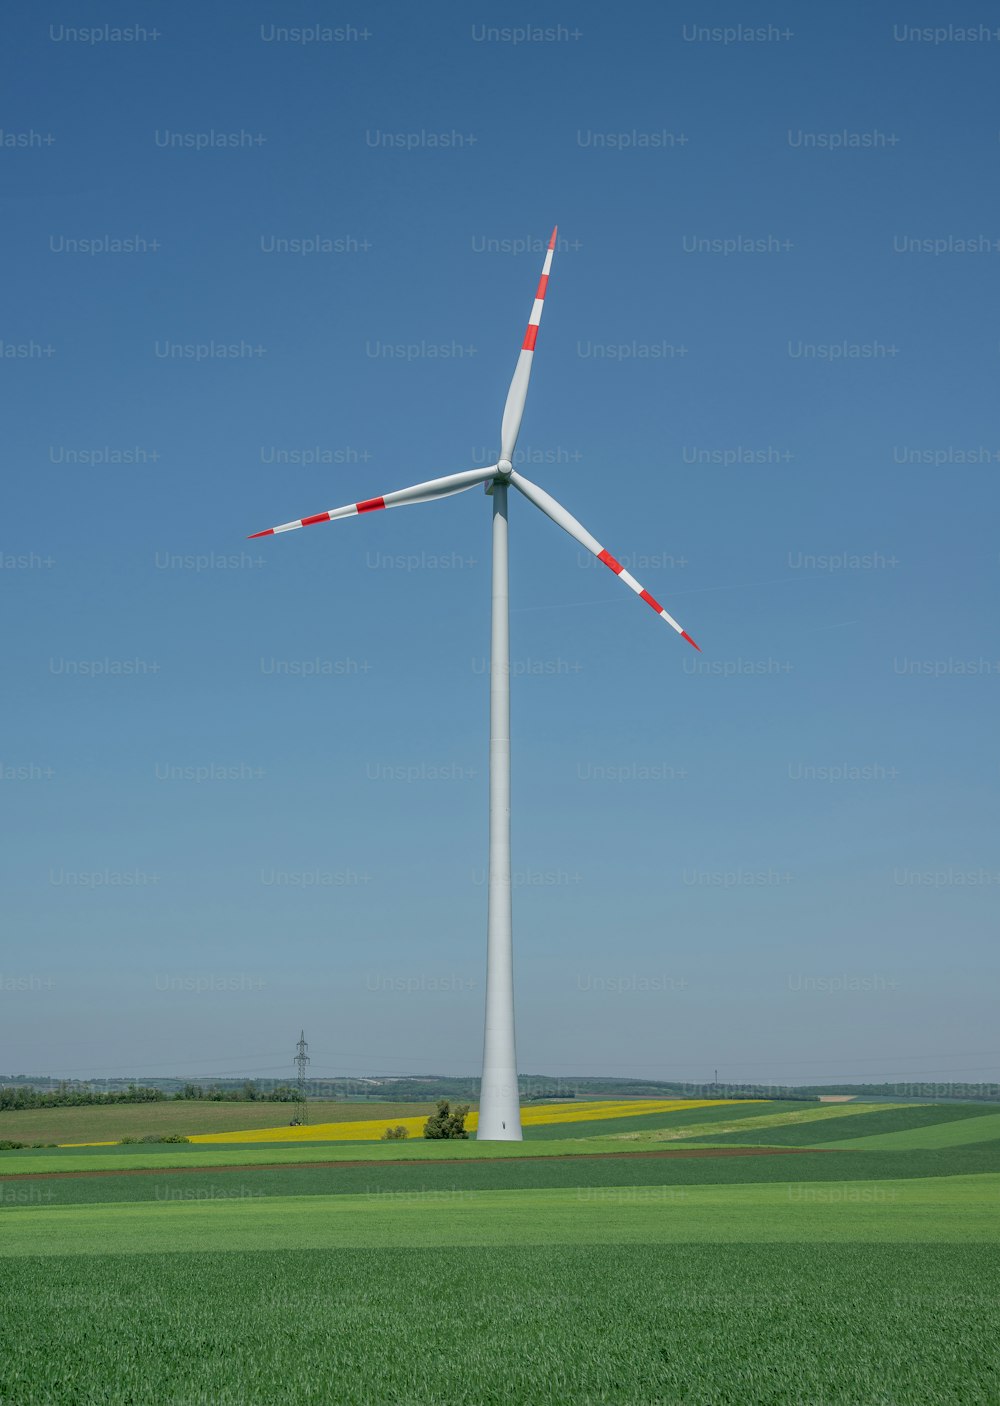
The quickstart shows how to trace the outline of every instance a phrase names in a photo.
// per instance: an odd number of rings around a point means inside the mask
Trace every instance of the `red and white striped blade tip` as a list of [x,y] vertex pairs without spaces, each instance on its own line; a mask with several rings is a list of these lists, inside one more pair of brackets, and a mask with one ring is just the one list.
[[275,528],[271,528],[248,536],[248,540],[276,534],[283,531],[295,529],[367,512],[384,509],[386,505],[385,498],[381,496],[336,509],[332,509]]
[[555,226],[552,232],[548,246],[548,248],[553,249],[556,247],[557,234],[558,230],[558,226]]
[[694,641],[686,631],[682,630],[680,635],[699,652],[701,652],[700,646]]
[[[285,526],[289,529],[308,526],[330,521],[331,517],[329,512],[324,512]],[[260,532],[248,535],[248,541],[268,535],[274,535],[280,530],[276,528],[270,528]],[[359,511],[363,505],[358,505]]]

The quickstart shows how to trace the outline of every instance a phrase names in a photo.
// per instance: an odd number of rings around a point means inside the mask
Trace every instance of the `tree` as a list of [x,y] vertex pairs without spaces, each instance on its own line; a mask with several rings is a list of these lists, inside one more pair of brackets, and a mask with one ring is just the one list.
[[408,1138],[409,1134],[405,1126],[401,1125],[393,1127],[386,1127],[381,1136],[381,1140],[404,1140]]
[[437,1111],[426,1120],[423,1136],[428,1139],[468,1139],[469,1134],[464,1125],[470,1108],[468,1104],[456,1106],[453,1112],[447,1099],[437,1101]]

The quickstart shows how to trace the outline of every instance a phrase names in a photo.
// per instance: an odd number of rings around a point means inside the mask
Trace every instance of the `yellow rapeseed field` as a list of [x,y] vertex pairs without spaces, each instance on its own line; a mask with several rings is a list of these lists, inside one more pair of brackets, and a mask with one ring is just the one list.
[[[307,1126],[292,1126],[194,1135],[188,1140],[200,1144],[312,1141],[378,1140],[387,1126],[404,1126],[411,1137],[421,1137],[427,1115],[417,1117],[319,1124]],[[631,1116],[673,1112],[677,1110],[730,1105],[738,1100],[718,1099],[714,1100],[652,1100],[569,1102],[522,1107],[522,1124],[527,1127],[613,1119]],[[470,1131],[476,1130],[479,1115],[472,1111],[465,1122]]]
[[690,1109],[731,1104],[738,1100],[648,1100],[572,1102],[522,1107],[522,1126],[617,1118],[637,1115],[673,1112],[680,1109]]

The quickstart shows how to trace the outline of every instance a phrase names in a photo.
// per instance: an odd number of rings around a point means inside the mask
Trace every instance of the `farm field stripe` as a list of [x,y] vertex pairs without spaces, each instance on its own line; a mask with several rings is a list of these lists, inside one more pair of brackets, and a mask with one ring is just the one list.
[[[607,1120],[524,1127],[524,1141],[589,1138],[605,1140],[623,1134],[630,1134],[637,1139],[659,1138],[670,1129],[690,1129],[690,1138],[696,1137],[705,1129],[714,1130],[720,1118],[732,1113],[752,1125],[755,1118],[767,1114],[773,1116],[789,1106],[778,1101],[747,1105],[747,1101],[741,1100],[742,1107],[723,1107],[713,1106],[647,1115],[637,1115]],[[802,1102],[792,1104],[792,1111],[803,1108]]]
[[[276,1165],[294,1162],[318,1163],[364,1159],[383,1163],[401,1159],[433,1162],[443,1157],[474,1160],[482,1158],[570,1157],[602,1151],[611,1153],[721,1147],[740,1148],[773,1147],[800,1149],[817,1145],[817,1127],[794,1127],[767,1129],[759,1134],[733,1133],[727,1137],[716,1128],[706,1136],[694,1127],[684,1141],[666,1140],[658,1127],[624,1140],[612,1135],[626,1128],[633,1119],[607,1125],[577,1124],[539,1136],[543,1130],[534,1130],[523,1143],[481,1144],[474,1140],[446,1143],[416,1139],[395,1143],[349,1141],[324,1144],[237,1143],[218,1146],[185,1144],[118,1146],[110,1148],[24,1150],[0,1152],[0,1175],[73,1170],[95,1172],[103,1168],[118,1172],[139,1166],[165,1170],[171,1167]],[[950,1126],[978,1125],[977,1141],[987,1130],[981,1108],[972,1107],[976,1117],[955,1120]],[[859,1139],[851,1139],[845,1150],[867,1150]],[[602,1137],[589,1136],[593,1126],[602,1126]],[[713,1109],[704,1109],[704,1116],[712,1116]],[[898,1112],[913,1113],[913,1107]]]
[[[920,1129],[944,1124],[978,1122],[987,1110],[974,1104],[941,1104],[907,1104],[877,1105],[853,1116],[846,1116],[836,1124],[838,1140],[853,1140],[911,1129]],[[775,1145],[804,1146],[830,1140],[820,1134],[820,1129],[811,1125],[790,1122],[783,1126],[760,1130],[753,1128],[732,1137],[731,1141],[749,1145],[765,1142]],[[712,1141],[711,1136],[699,1136],[692,1141]]]
[[[156,1150],[72,1153],[61,1149],[33,1152],[10,1152],[0,1155],[0,1170],[11,1173],[58,1170],[94,1171],[102,1168],[119,1171],[134,1167],[161,1169],[191,1166],[286,1164],[292,1162],[325,1163],[331,1160],[393,1162],[403,1159],[432,1163],[442,1158],[468,1160],[538,1157],[567,1157],[603,1150],[619,1155],[620,1144],[568,1138],[559,1140],[515,1143],[478,1143],[474,1141],[351,1142],[285,1146],[269,1144],[252,1148],[239,1144],[222,1147],[182,1145],[170,1145]],[[645,1150],[661,1150],[658,1144],[638,1145]]]
[[1000,1112],[892,1132],[814,1144],[818,1148],[841,1148],[882,1151],[921,1149],[939,1149],[969,1145],[1000,1139]]
[[[543,1105],[530,1105],[522,1110],[522,1123],[528,1126],[578,1121],[591,1121],[629,1116],[647,1116],[651,1114],[672,1113],[679,1110],[729,1106],[744,1101],[731,1099],[693,1100],[604,1100]],[[767,1100],[746,1100],[746,1102],[767,1102]]]
[[779,1157],[645,1158],[632,1156],[536,1158],[405,1163],[385,1162],[309,1163],[212,1171],[200,1179],[188,1169],[159,1171],[155,1175],[107,1174],[62,1178],[23,1178],[0,1184],[0,1222],[28,1205],[48,1207],[102,1203],[239,1200],[284,1197],[364,1195],[372,1200],[381,1197],[466,1198],[484,1191],[533,1190],[547,1188],[617,1188],[611,1195],[618,1199],[623,1187],[640,1188],[628,1193],[633,1199],[685,1199],[690,1186],[780,1183],[789,1188],[789,1196],[803,1199],[802,1187],[815,1183],[855,1183],[859,1189],[847,1195],[860,1201],[877,1197],[877,1182],[1000,1172],[1000,1144],[981,1144],[973,1148],[887,1153],[840,1151],[828,1154],[800,1151]]
[[769,1128],[798,1126],[804,1123],[820,1122],[901,1106],[881,1104],[861,1105],[860,1104],[807,1105],[800,1110],[770,1113],[763,1109],[757,1116],[695,1123],[664,1128],[661,1132],[636,1134],[624,1132],[614,1134],[616,1139],[625,1142],[635,1136],[656,1137],[664,1141],[696,1139],[706,1140],[731,1134],[741,1134],[745,1131],[755,1133]]
[[996,1214],[1000,1173],[877,1182],[867,1199],[849,1195],[847,1183],[812,1183],[791,1197],[788,1185],[766,1183],[688,1187],[683,1200],[641,1198],[636,1187],[482,1191],[468,1197],[315,1196],[202,1202],[120,1203],[19,1209],[4,1219],[0,1256],[258,1250],[532,1244],[827,1243],[1000,1243],[1000,1219]]
[[[232,1172],[236,1171],[298,1169],[320,1165],[327,1167],[384,1166],[424,1167],[428,1165],[475,1165],[500,1162],[539,1161],[537,1157],[519,1157],[515,1155],[501,1158],[490,1156],[476,1159],[458,1158],[439,1158],[430,1163],[423,1159],[398,1158],[390,1161],[366,1158],[338,1159],[325,1159],[320,1163],[313,1161],[278,1162],[177,1165],[169,1168],[170,1174],[181,1173]],[[819,1153],[824,1149],[810,1148],[733,1147],[707,1147],[605,1152],[586,1150],[575,1151],[563,1156],[577,1160],[624,1159],[628,1160],[776,1156],[792,1156]],[[130,1168],[112,1168],[16,1172],[0,1172],[0,1182],[106,1176],[160,1175],[167,1169],[161,1167],[134,1167]]]
[[[70,1106],[0,1110],[0,1138],[29,1142],[62,1143],[115,1142],[125,1135],[140,1136],[157,1132],[187,1135],[287,1124],[294,1111],[291,1103],[270,1101],[178,1100],[169,1097],[148,1103]],[[425,1100],[406,1102],[390,1100],[355,1102],[328,1099],[310,1101],[310,1117],[324,1123],[354,1120],[383,1121],[429,1114],[435,1105]]]

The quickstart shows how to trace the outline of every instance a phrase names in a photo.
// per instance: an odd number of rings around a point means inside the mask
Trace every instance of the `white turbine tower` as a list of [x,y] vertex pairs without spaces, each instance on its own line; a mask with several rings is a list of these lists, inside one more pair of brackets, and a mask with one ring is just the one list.
[[438,478],[368,500],[339,507],[253,534],[255,538],[378,510],[424,502],[465,491],[482,482],[492,497],[492,620],[490,704],[488,937],[484,1052],[478,1130],[479,1140],[518,1140],[522,1139],[515,1044],[511,912],[508,547],[507,493],[509,483],[614,572],[688,642],[699,648],[678,623],[567,510],[548,493],[513,470],[513,460],[530,378],[533,356],[558,231],[553,230],[523,344],[510,386],[502,418],[500,458],[496,464]]

